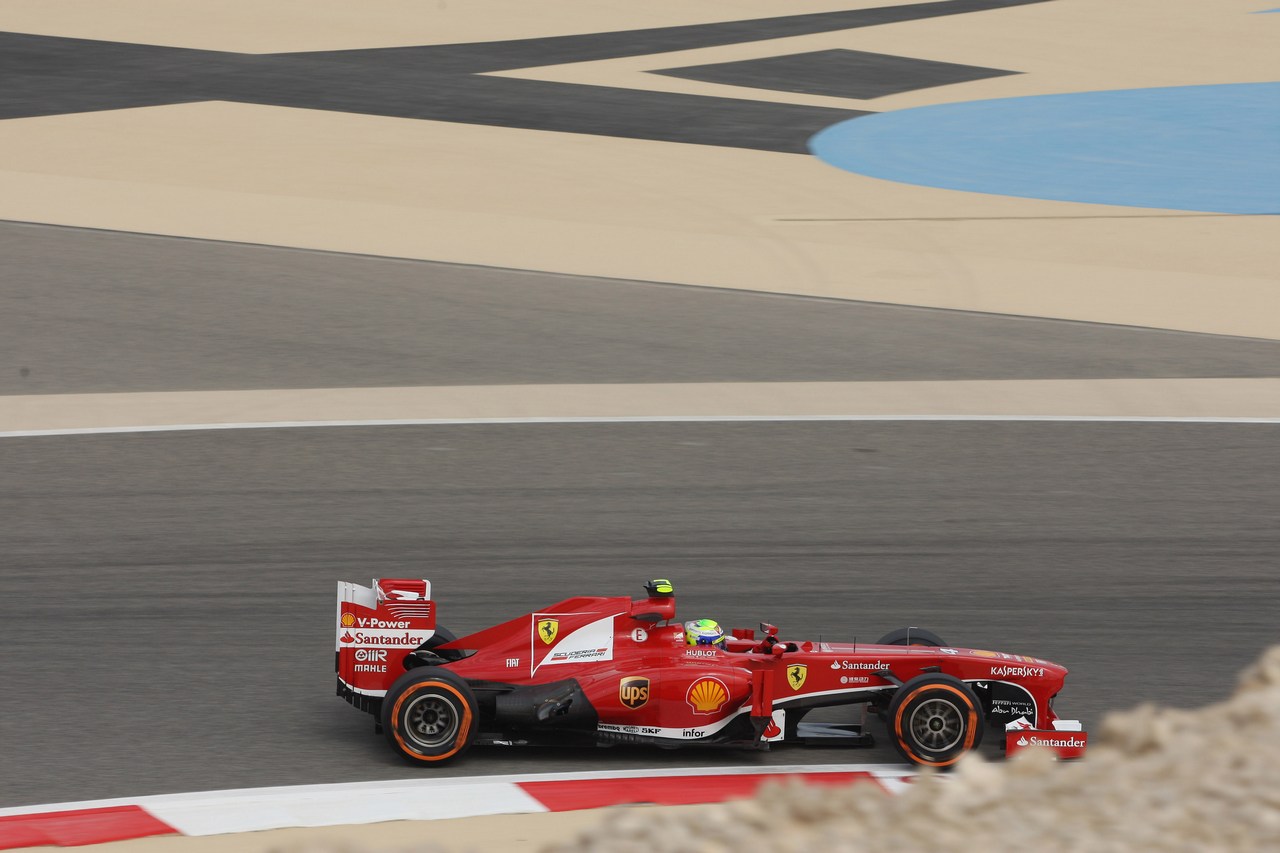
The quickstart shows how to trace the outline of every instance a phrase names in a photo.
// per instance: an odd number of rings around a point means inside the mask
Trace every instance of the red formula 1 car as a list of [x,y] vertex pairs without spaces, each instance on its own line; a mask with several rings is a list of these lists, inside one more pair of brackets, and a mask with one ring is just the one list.
[[856,723],[812,723],[803,720],[812,709],[857,704],[881,717],[898,752],[910,763],[949,767],[981,743],[986,725],[996,726],[1012,748],[1041,743],[1065,757],[1079,757],[1088,738],[1073,721],[1058,720],[1052,705],[1067,676],[1064,667],[1034,657],[946,646],[939,637],[919,628],[899,629],[871,644],[785,640],[772,625],[736,631],[720,646],[688,646],[684,627],[675,621],[674,587],[665,579],[648,583],[646,598],[576,596],[458,639],[438,625],[429,580],[383,580],[368,586],[338,583],[336,663],[338,696],[371,713],[395,750],[414,763],[437,764],[457,757],[474,744],[720,746],[765,750],[775,743],[870,746],[865,712]]

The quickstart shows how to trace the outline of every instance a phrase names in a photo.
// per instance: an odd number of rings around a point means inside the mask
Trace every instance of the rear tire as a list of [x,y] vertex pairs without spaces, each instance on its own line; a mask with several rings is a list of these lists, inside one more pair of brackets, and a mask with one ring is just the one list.
[[889,645],[943,647],[947,645],[939,636],[925,629],[911,627],[897,629],[890,632],[877,641],[876,645]]
[[954,677],[942,674],[925,674],[909,680],[894,695],[888,707],[886,719],[893,744],[901,756],[911,763],[938,768],[950,768],[966,754],[980,745],[984,732],[983,708],[977,697],[965,683]]
[[458,638],[444,626],[436,625],[433,636],[404,657],[403,665],[406,670],[431,666],[439,666],[463,659],[468,656],[468,652],[464,650],[443,650],[438,647],[452,642]]
[[465,681],[450,671],[439,667],[423,667],[410,670],[399,677],[388,691],[382,703],[381,722],[384,733],[394,749],[412,763],[441,764],[459,757],[472,745],[478,729],[478,706],[473,693]]
[[437,647],[457,640],[456,635],[444,626],[437,625],[433,636],[418,648],[429,651],[444,660],[451,661],[460,660],[468,656],[464,650],[442,650],[436,651]]

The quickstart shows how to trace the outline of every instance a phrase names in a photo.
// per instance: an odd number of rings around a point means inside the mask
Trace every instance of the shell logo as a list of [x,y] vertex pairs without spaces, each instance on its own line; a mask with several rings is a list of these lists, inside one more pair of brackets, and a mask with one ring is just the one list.
[[340,621],[342,626],[347,628],[354,627],[356,620],[353,614],[348,612],[343,614]]
[[696,714],[712,715],[720,711],[729,699],[728,689],[720,680],[712,677],[703,677],[692,683],[686,695],[686,700]]

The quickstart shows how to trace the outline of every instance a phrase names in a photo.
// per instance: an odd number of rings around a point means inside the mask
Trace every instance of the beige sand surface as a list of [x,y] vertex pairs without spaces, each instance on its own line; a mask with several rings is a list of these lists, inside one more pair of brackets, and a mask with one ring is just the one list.
[[564,418],[912,416],[1280,418],[1280,378],[1270,379],[1051,380],[876,382],[630,384],[475,386],[50,395],[0,396],[0,432],[197,424],[322,422],[346,420]]
[[[495,75],[555,81],[885,111],[946,102],[1081,91],[1275,80],[1280,75],[1279,20],[1250,13],[1273,6],[1264,0],[1219,0],[1209,3],[1180,0],[1060,0],[1029,6],[798,37],[609,60],[523,69]],[[653,75],[653,71],[831,49],[858,50],[1020,72],[1013,75],[865,100],[837,98],[745,88]]]
[[1026,200],[907,186],[852,175],[803,156],[221,103],[207,103],[0,122],[0,218],[583,274],[1280,338],[1280,218],[1192,216],[1126,208]]
[[[1031,200],[913,187],[853,175],[796,155],[220,103],[205,103],[0,122],[0,218],[595,275],[1276,338],[1280,331],[1280,218],[1217,216]],[[1055,3],[707,51],[707,60],[840,46],[1023,69],[1027,74],[881,99],[885,106],[1078,88],[1262,79],[1280,76],[1280,51],[1269,50],[1280,16],[1245,14],[1259,4],[1237,0],[1208,4],[1195,0],[1060,0]],[[0,2],[0,26],[15,26],[15,15],[65,33],[96,25],[204,33],[201,14],[146,19],[144,2]],[[337,4],[325,3],[283,26],[277,16],[297,15],[297,3],[251,4],[246,0],[217,6],[245,32],[356,39]],[[579,27],[582,2],[538,2],[540,28]],[[465,11],[446,3],[446,11],[473,26],[510,24],[498,0]],[[721,2],[705,14],[766,14],[781,7],[760,0],[740,6]],[[690,14],[669,3],[647,7],[642,17],[682,23]],[[609,77],[613,63],[555,70],[581,81]],[[619,29],[636,24],[631,11],[609,18]],[[637,73],[617,63],[630,81],[667,79]],[[388,0],[386,15],[404,11]]]

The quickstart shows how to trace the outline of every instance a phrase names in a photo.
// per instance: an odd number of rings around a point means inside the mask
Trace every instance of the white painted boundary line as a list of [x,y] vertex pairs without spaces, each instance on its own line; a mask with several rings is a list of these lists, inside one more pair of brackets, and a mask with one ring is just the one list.
[[647,416],[420,419],[297,421],[145,425],[34,430],[0,431],[0,438],[219,430],[417,426],[666,423],[873,422],[1055,422],[1078,423],[1171,423],[1194,424],[1280,424],[1280,418],[1264,417],[1096,416],[1050,415],[796,415],[743,416]]
[[666,768],[624,771],[602,771],[445,778],[274,787],[119,798],[0,809],[0,817],[136,805],[188,837],[283,828],[363,824],[397,820],[435,820],[502,814],[539,813],[549,809],[518,787],[518,783],[731,775],[777,775],[862,772],[872,776],[890,791],[900,790],[916,771],[907,765],[843,764]]

